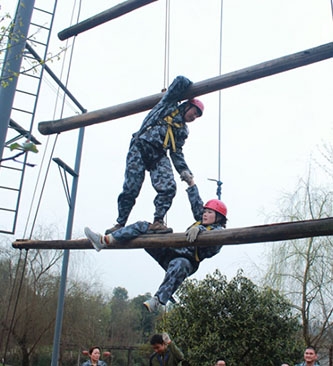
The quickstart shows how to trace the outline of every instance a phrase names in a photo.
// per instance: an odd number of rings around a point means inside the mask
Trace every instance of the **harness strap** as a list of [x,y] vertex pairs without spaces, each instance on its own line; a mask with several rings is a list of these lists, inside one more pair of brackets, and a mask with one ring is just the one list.
[[[195,258],[196,262],[200,262],[200,259],[198,253],[198,248],[196,245],[195,250]],[[195,226],[201,225],[203,223],[200,221],[195,222],[192,226],[192,227]],[[206,226],[207,231],[208,230],[212,230],[212,226],[211,225],[207,225],[209,226]]]
[[176,152],[176,149],[174,136],[173,132],[172,127],[180,128],[183,126],[179,123],[173,122],[173,118],[180,112],[178,111],[180,110],[176,109],[170,115],[165,117],[164,120],[167,124],[168,126],[166,134],[163,145],[164,148],[166,148],[168,144],[169,140],[170,140],[173,152]]

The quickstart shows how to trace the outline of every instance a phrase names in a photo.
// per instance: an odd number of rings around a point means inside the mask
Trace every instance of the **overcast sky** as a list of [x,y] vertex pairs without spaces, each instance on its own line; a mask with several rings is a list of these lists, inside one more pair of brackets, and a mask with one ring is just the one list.
[[[185,157],[193,173],[204,201],[216,197],[216,184],[207,178],[217,179],[220,161],[222,186],[222,199],[228,206],[228,228],[265,224],[273,221],[269,218],[279,210],[279,199],[284,192],[294,192],[299,178],[307,176],[310,162],[321,158],[319,151],[324,142],[332,141],[332,59],[223,90],[221,94],[222,117],[219,121],[219,92],[204,95],[200,98],[205,104],[205,115],[189,126],[190,135],[184,148]],[[164,87],[165,1],[160,0],[77,36],[70,68],[68,89],[89,112],[130,101],[157,93]],[[222,74],[318,46],[332,41],[332,13],[330,0],[235,0],[225,0],[223,4],[222,39]],[[83,237],[84,225],[101,232],[117,221],[117,199],[122,187],[126,155],[131,136],[140,126],[147,112],[86,128],[73,232],[75,238]],[[169,73],[170,84],[176,75],[185,75],[195,83],[219,75],[221,0],[171,0],[170,54]],[[95,252],[88,250],[79,252],[71,252],[72,263],[77,263],[76,257],[108,290],[121,285],[128,290],[131,297],[148,292],[154,292],[164,276],[162,269],[142,250],[124,250]],[[56,103],[55,87],[46,75],[40,99],[34,134],[43,144],[38,155],[31,156],[29,160],[38,164],[36,168],[28,169],[17,230],[14,238],[21,238],[25,229],[31,198],[48,138],[38,132],[38,122],[60,118],[61,102]],[[230,279],[241,267],[249,278],[256,276],[256,265],[262,266],[264,249],[272,244],[253,244],[225,247],[215,258],[204,261],[194,277],[201,278],[217,268]],[[56,225],[59,229],[59,238],[64,238],[68,209],[57,166],[52,163],[37,222],[45,227]],[[73,1],[59,0],[49,51],[56,54],[60,47],[69,46],[65,56],[49,65],[60,78],[63,60],[68,68],[72,43],[58,40],[57,33],[70,25]],[[167,217],[167,223],[177,232],[184,231],[193,221],[185,190],[186,184],[180,181],[176,173],[178,191]],[[128,223],[153,219],[153,199],[155,195],[148,175]],[[74,167],[78,131],[63,132],[59,137],[54,155]],[[83,20],[118,4],[118,1],[83,0],[80,19]],[[2,12],[13,8],[12,0],[2,0]],[[66,104],[64,116],[71,116],[79,112]],[[219,141],[218,137],[219,123],[221,127],[221,153],[218,157]],[[325,181],[325,175],[317,175],[318,182]],[[50,147],[55,139],[52,135],[49,140]]]

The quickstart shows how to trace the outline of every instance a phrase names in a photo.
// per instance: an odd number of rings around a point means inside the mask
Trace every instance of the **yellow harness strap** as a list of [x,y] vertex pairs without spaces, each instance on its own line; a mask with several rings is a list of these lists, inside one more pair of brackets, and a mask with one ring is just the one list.
[[163,147],[166,148],[170,139],[171,143],[171,144],[173,152],[176,152],[175,140],[174,137],[172,127],[181,128],[182,126],[181,124],[173,122],[173,118],[179,113],[179,110],[177,109],[170,114],[170,115],[165,117],[164,120],[167,124],[168,126],[166,135],[164,140]]
[[[198,248],[196,245],[195,250],[195,260],[198,262],[200,262],[200,259],[198,253]],[[192,226],[192,227],[195,226],[201,225],[203,223],[200,221],[195,222]],[[206,227],[207,230],[212,230],[212,226],[209,225],[207,226]]]

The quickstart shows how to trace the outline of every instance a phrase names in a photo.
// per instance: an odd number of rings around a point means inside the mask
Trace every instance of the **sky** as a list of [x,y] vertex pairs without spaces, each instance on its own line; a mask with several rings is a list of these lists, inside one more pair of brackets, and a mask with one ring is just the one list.
[[[228,207],[228,228],[234,228],[273,223],[283,193],[295,191],[299,179],[307,176],[311,162],[312,170],[316,169],[314,161],[320,161],[323,143],[333,140],[333,118],[331,113],[332,79],[332,59],[201,96],[206,108],[203,116],[189,126],[190,135],[184,147],[186,161],[193,172],[203,200],[216,198],[216,183],[208,179],[222,180],[222,199]],[[195,83],[219,75],[220,61],[222,74],[234,71],[331,42],[333,26],[331,4],[329,0],[252,0],[223,0],[222,33],[222,48],[220,52],[221,0],[170,0],[170,56],[168,68],[169,85],[177,75],[184,75]],[[65,84],[69,69],[68,89],[89,112],[159,93],[164,88],[165,60],[165,1],[160,0],[78,35],[75,40],[59,41],[56,33],[70,26],[74,1],[59,0],[49,50],[55,55],[62,46],[68,50],[48,65]],[[85,225],[101,233],[115,223],[117,216],[117,198],[122,188],[126,156],[132,133],[138,130],[147,112],[87,127],[85,133],[72,238],[82,238]],[[80,276],[96,279],[109,293],[117,286],[125,287],[131,297],[149,292],[154,293],[164,276],[163,270],[141,249],[135,250],[71,251],[69,276]],[[57,99],[55,86],[49,76],[45,75],[33,133],[42,143],[39,154],[29,156],[29,161],[38,165],[27,170],[16,234],[9,239],[21,238],[30,232],[33,219],[28,210],[35,211],[37,199],[33,194],[36,185],[41,191],[41,183],[37,180],[39,173],[45,174],[45,162],[49,157],[55,138],[40,135],[37,123],[79,114],[78,110],[66,102],[62,112],[62,99]],[[193,278],[201,279],[218,269],[230,279],[242,268],[248,278],[256,278],[264,266],[265,254],[271,243],[225,246],[217,256],[203,262]],[[48,174],[36,223],[46,230],[54,226],[54,238],[64,239],[67,224],[68,206],[57,166],[53,163]],[[187,201],[186,186],[176,174],[178,191],[167,217],[167,224],[176,232],[182,232],[194,221]],[[128,222],[153,219],[155,193],[147,174],[142,190]],[[58,137],[54,155],[74,168],[78,130],[61,133]],[[82,0],[80,21],[115,6],[120,2],[101,0]],[[1,0],[1,12],[14,12],[13,0]],[[313,178],[322,184],[328,177],[316,171]]]

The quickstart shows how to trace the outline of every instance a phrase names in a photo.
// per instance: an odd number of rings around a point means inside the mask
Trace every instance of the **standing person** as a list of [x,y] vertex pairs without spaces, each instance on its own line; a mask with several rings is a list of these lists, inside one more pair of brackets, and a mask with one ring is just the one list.
[[89,360],[88,360],[80,365],[83,366],[107,366],[107,365],[104,361],[100,360],[101,352],[101,348],[98,346],[94,346],[89,349]]
[[316,349],[312,346],[309,346],[305,349],[304,354],[304,361],[300,363],[295,365],[296,366],[315,366],[320,365],[318,361],[317,362],[318,357]]
[[193,122],[196,118],[202,115],[204,108],[203,103],[197,99],[191,99],[179,105],[182,96],[192,82],[184,76],[178,76],[174,80],[162,98],[149,113],[144,120],[139,131],[133,134],[126,160],[125,180],[123,184],[123,190],[118,199],[118,213],[117,224],[104,233],[109,234],[125,226],[129,216],[141,189],[145,176],[145,172],[149,171],[152,185],[157,194],[154,200],[155,210],[153,223],[149,229],[149,233],[165,233],[172,232],[172,228],[167,228],[164,223],[164,218],[171,205],[176,192],[176,185],[170,160],[167,154],[168,150],[173,164],[179,174],[190,170],[185,161],[182,148],[189,133],[187,123]]
[[181,350],[171,340],[167,333],[160,334],[156,334],[152,336],[150,342],[154,351],[150,358],[149,363],[150,366],[175,366],[180,365],[182,360],[184,360],[184,356]]
[[[172,296],[185,279],[197,271],[200,262],[207,258],[212,257],[220,252],[222,245],[199,247],[194,245],[182,248],[170,248],[166,247],[145,249],[162,267],[166,271],[164,279],[154,296],[143,303],[149,312],[153,312],[157,311],[160,305],[165,305],[169,300],[174,302]],[[227,208],[222,201],[215,199],[209,200],[204,206],[192,175],[188,173],[183,175],[183,180],[188,183],[187,193],[191,206],[192,212],[196,222],[188,228],[186,232],[187,239],[191,244],[195,241],[199,233],[208,230],[223,230],[226,225]],[[93,232],[90,228],[86,227],[84,231],[96,250],[99,251],[115,241],[129,240],[148,232],[150,224],[145,221],[140,221],[107,235],[103,235]]]

